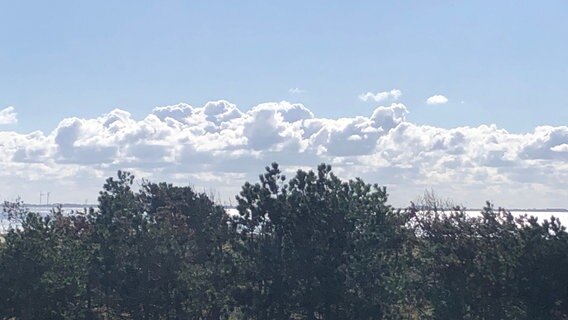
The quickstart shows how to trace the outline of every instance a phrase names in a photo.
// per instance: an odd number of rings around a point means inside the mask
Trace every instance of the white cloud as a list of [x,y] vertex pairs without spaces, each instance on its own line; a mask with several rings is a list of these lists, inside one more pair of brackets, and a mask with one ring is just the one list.
[[34,202],[38,190],[51,190],[54,195],[62,195],[60,201],[84,201],[85,197],[95,198],[104,176],[113,175],[117,169],[126,169],[151,179],[193,184],[199,187],[214,188],[228,200],[235,195],[244,181],[253,180],[266,164],[276,161],[292,172],[297,168],[313,167],[322,162],[333,164],[338,174],[347,178],[361,176],[368,181],[388,185],[395,204],[403,205],[429,187],[460,202],[467,200],[471,206],[479,206],[489,198],[507,206],[568,206],[563,190],[568,189],[568,126],[543,126],[525,134],[513,134],[495,126],[463,127],[449,129],[417,124],[407,121],[408,108],[399,103],[379,107],[366,115],[333,119],[318,117],[303,105],[284,102],[262,103],[244,112],[235,105],[223,100],[209,102],[200,108],[184,104],[156,108],[142,119],[135,119],[130,113],[118,109],[94,118],[64,118],[51,132],[45,133],[38,131],[26,134],[0,130],[0,176],[3,180],[0,195],[9,198],[19,194]]
[[294,94],[298,94],[303,93],[306,91],[297,87],[294,88],[290,88],[289,91],[288,89],[289,93]]
[[556,145],[558,146],[551,147],[551,150],[555,152],[559,152],[568,153],[568,144],[562,144],[560,145]]
[[427,104],[432,105],[444,104],[448,102],[448,98],[443,95],[434,95],[430,97],[426,100],[426,102]]
[[359,95],[359,99],[363,101],[367,101],[372,100],[376,102],[379,102],[391,99],[396,101],[397,100],[401,97],[402,93],[399,89],[393,89],[389,91],[380,92],[376,93],[369,92],[365,93]]
[[1,125],[8,124],[13,124],[17,123],[18,119],[17,118],[17,113],[15,112],[15,108],[11,106],[10,106],[0,110],[0,123]]
[[532,159],[551,160],[556,159],[568,161],[568,153],[564,152],[566,149],[566,145],[568,142],[568,126],[562,126],[557,127],[547,126],[540,126],[535,129],[535,133],[526,139],[521,146],[519,154],[523,159]]

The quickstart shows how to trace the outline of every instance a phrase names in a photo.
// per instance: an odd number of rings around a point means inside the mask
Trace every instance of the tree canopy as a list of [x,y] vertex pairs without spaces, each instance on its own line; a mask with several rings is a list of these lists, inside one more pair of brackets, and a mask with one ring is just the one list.
[[134,175],[119,171],[117,177],[107,179],[98,198],[98,207],[79,212],[66,213],[59,209],[46,216],[32,212],[20,204],[7,204],[5,208],[10,218],[18,220],[0,242],[0,319],[322,319],[568,319],[568,234],[558,220],[539,221],[530,217],[515,218],[510,212],[487,203],[479,216],[468,216],[463,208],[439,205],[431,201],[399,210],[389,205],[386,188],[357,179],[345,181],[336,176],[329,165],[322,164],[313,171],[300,170],[288,180],[275,162],[253,183],[245,183],[237,198],[237,215],[231,215],[204,193],[198,193],[190,187],[144,181],[136,189]]

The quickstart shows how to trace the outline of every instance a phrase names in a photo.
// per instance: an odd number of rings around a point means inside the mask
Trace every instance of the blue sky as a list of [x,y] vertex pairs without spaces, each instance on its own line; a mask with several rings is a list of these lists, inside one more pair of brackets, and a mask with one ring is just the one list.
[[[492,123],[516,132],[525,131],[541,124],[561,125],[568,119],[568,96],[565,92],[568,81],[568,4],[564,1],[529,2],[507,1],[359,1],[355,3],[344,1],[167,1],[118,1],[98,2],[76,1],[4,1],[0,6],[0,106],[15,105],[20,116],[19,130],[50,129],[64,116],[94,116],[119,106],[141,116],[156,106],[184,102],[200,105],[210,100],[228,99],[245,110],[261,102],[287,100],[303,103],[322,116],[339,117],[371,112],[374,106],[356,99],[361,92],[398,88],[402,90],[413,121],[446,127]],[[442,108],[428,108],[423,101],[436,92],[446,95],[450,102]],[[301,94],[291,95],[288,90],[296,87],[306,91]]]
[[[501,192],[494,200],[512,204],[519,194],[541,194],[544,198],[534,206],[568,206],[564,199],[568,174],[568,1],[523,2],[515,1],[190,1],[4,1],[0,3],[0,110],[0,151],[4,156],[3,169],[11,172],[6,177],[20,184],[35,181],[38,189],[58,188],[72,200],[87,198],[100,187],[86,183],[125,167],[153,178],[195,182],[198,186],[218,188],[230,196],[244,179],[254,178],[260,169],[235,170],[211,165],[209,156],[252,154],[261,164],[278,160],[293,167],[311,166],[320,161],[333,162],[344,175],[362,174],[389,182],[401,202],[430,186],[477,206],[480,202]],[[198,108],[178,107],[183,116],[174,124],[161,117],[159,124],[147,116],[165,113],[154,108],[183,102]],[[141,141],[111,136],[117,132],[138,132],[150,126],[154,133],[168,126],[168,134]],[[190,170],[175,142],[189,145],[198,155],[189,162],[201,169]],[[466,194],[481,178],[489,181],[492,187],[475,197]],[[136,161],[156,152],[161,155],[153,167]],[[286,144],[298,138],[292,153],[305,157],[305,162],[288,161],[291,144]],[[286,122],[288,109],[298,113],[302,124]],[[385,99],[360,99],[361,94],[385,92]],[[235,177],[233,185],[219,186],[217,176]],[[471,182],[460,187],[447,186],[450,179],[465,179]],[[25,192],[0,189],[0,197],[8,198]],[[121,129],[108,129],[106,121],[120,118]],[[427,98],[441,94],[447,101],[428,105]],[[49,176],[65,175],[60,185],[50,186]],[[258,120],[274,126],[247,131]],[[351,165],[374,169],[374,176],[364,169],[348,169]],[[258,133],[274,133],[264,140],[254,136]],[[257,105],[269,102],[279,102],[266,108]],[[402,151],[409,146],[424,152]],[[378,110],[382,123],[371,116]],[[148,150],[132,152],[143,144]],[[216,112],[212,123],[207,112]],[[235,111],[240,117],[225,117]],[[417,164],[426,151],[430,155]],[[200,109],[212,100],[216,104]],[[231,134],[220,132],[231,127]]]

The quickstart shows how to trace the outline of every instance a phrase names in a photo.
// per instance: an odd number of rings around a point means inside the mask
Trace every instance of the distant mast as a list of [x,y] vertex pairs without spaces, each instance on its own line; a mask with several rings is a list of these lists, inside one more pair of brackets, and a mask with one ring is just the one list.
[[40,199],[39,204],[42,205],[43,203],[43,197],[46,196],[46,205],[49,205],[50,192],[48,192],[44,193],[40,191]]

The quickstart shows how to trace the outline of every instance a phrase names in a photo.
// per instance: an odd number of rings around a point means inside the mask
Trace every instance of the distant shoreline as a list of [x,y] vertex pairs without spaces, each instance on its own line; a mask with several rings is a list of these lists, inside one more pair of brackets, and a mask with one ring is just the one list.
[[[30,208],[47,207],[51,207],[56,208],[54,207],[71,208],[89,208],[91,207],[96,208],[99,204],[87,204],[65,203],[43,204],[36,204],[24,203],[24,206]],[[568,213],[568,208],[510,208],[504,208],[505,210],[513,212],[556,212],[554,213],[564,212]],[[475,209],[466,208],[465,211],[482,211],[482,208],[473,208]],[[235,206],[223,206],[224,208],[229,209],[235,209]],[[406,209],[404,208],[397,208],[400,209]]]
[[32,208],[45,207],[53,207],[72,208],[76,208],[80,207],[83,208],[96,207],[99,205],[97,204],[83,204],[67,203],[63,203],[43,204],[37,204],[23,203],[24,207]]
[[[507,211],[514,212],[547,212],[560,213],[564,213],[564,212],[568,213],[568,209],[560,208],[547,208],[543,209],[535,208],[528,209],[512,208],[513,209],[506,208],[502,208]],[[465,211],[470,212],[474,211],[478,212],[483,210],[482,208],[478,208],[472,209],[466,208]],[[496,210],[499,208],[493,208]]]

